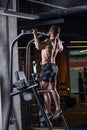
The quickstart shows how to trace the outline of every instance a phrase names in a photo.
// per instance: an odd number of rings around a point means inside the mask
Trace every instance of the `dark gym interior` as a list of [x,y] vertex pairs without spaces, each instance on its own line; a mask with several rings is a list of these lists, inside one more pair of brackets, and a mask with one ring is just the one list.
[[[48,31],[51,25],[55,25],[60,26],[61,29],[60,38],[63,42],[64,49],[62,53],[57,55],[56,62],[58,66],[58,74],[57,89],[60,95],[61,107],[63,111],[63,118],[58,120],[52,120],[53,125],[53,129],[61,130],[65,129],[66,130],[87,130],[87,0],[0,0],[0,26],[1,30],[0,33],[1,37],[0,38],[0,56],[1,60],[0,71],[0,115],[1,117],[0,130],[25,130],[34,129],[29,126],[32,126],[37,129],[39,127],[43,129],[48,129],[52,130],[52,128],[50,127],[48,119],[46,119],[47,123],[44,124],[39,121],[38,115],[38,111],[43,113],[42,107],[38,108],[38,104],[40,105],[37,95],[36,90],[32,89],[33,91],[33,99],[30,93],[29,102],[24,100],[22,94],[24,91],[23,89],[22,92],[18,91],[20,94],[14,94],[16,91],[14,87],[15,80],[21,81],[20,73],[16,73],[19,77],[15,77],[15,71],[21,71],[25,73],[27,78],[28,82],[32,82],[32,75],[33,71],[32,66],[33,61],[40,64],[41,59],[40,55],[40,51],[37,51],[34,44],[30,44],[28,49],[30,49],[28,53],[29,57],[26,57],[26,52],[29,42],[33,43],[32,29],[36,28],[40,33],[44,33],[42,38],[41,36],[41,40],[44,40],[45,37],[47,37]],[[40,67],[38,64],[37,69],[37,73],[40,73]],[[54,106],[52,100],[52,109],[54,112]],[[62,120],[64,128],[61,128],[62,125],[61,120]],[[28,66],[25,65],[29,62]],[[30,118],[28,116],[30,112]],[[30,108],[28,111],[28,106]],[[29,83],[28,87],[31,84]],[[17,40],[17,45],[16,43]],[[36,86],[37,88],[37,83]],[[23,88],[26,89],[28,88]],[[31,93],[31,88],[30,91]]]

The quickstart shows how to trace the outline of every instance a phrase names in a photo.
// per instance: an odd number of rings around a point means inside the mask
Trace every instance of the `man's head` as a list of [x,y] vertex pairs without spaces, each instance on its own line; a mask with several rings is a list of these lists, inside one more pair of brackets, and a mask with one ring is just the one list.
[[54,25],[53,24],[50,28],[49,33],[51,39],[54,40],[57,35],[59,36],[60,32],[60,27],[58,27]]

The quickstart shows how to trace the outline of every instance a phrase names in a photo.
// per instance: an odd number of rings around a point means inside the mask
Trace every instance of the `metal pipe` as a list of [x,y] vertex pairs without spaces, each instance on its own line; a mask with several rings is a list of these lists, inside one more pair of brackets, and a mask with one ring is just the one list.
[[83,12],[86,12],[87,10],[87,6],[86,5],[80,6],[78,6],[67,8],[56,5],[51,4],[39,1],[33,0],[26,0],[28,1],[39,4],[46,6],[52,7],[60,10],[61,11],[62,9],[62,12],[63,10],[62,15],[64,15],[68,14],[66,15],[71,14]]
[[6,9],[7,10],[9,6],[10,0],[7,0]]
[[0,15],[13,17],[20,18],[24,19],[33,20],[39,19],[39,16],[38,15],[30,14],[23,13],[14,11],[6,10],[4,10],[0,9]]
[[38,84],[33,84],[35,85],[32,85],[27,88],[20,91],[14,92],[11,93],[10,96],[14,96],[20,94],[29,90],[33,88],[38,86]]
[[[13,49],[14,45],[18,39],[22,36],[22,32],[21,34],[17,36],[15,40],[13,41],[11,45],[10,58],[10,63],[9,67],[10,65],[9,69],[9,73],[10,71],[9,76],[9,78],[10,82],[9,80],[10,84],[8,85],[10,85],[9,89],[10,88],[9,92],[10,90],[10,94],[13,90],[13,85],[12,87],[13,81]],[[10,114],[12,107],[12,98],[13,97],[9,96],[9,102],[7,114],[6,121],[5,130],[8,130],[9,128],[9,126]]]
[[67,8],[55,5],[43,2],[34,0],[26,0],[28,1],[39,4],[51,7],[64,10],[67,10]]
[[74,7],[71,7],[66,10],[66,14],[71,14],[83,12],[87,12],[87,6],[78,6]]
[[[13,91],[13,49],[16,42],[23,36],[28,34],[29,33],[24,33],[22,30],[22,33],[18,35],[15,39],[15,41],[14,39],[11,45],[10,55],[10,59],[9,72],[9,93],[12,93]],[[9,102],[7,114],[6,121],[5,130],[8,130],[9,128],[9,126],[10,114],[12,107],[12,97],[10,94],[9,98]]]

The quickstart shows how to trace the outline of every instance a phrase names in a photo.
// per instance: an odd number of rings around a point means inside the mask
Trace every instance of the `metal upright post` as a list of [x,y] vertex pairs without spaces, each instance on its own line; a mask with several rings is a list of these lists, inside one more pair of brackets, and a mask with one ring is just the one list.
[[10,90],[9,91],[9,103],[7,115],[6,120],[5,130],[9,130],[9,126],[10,116],[12,108],[12,98],[13,98],[10,94],[11,93],[13,92],[13,51],[15,43],[23,36],[27,34],[23,32],[19,34],[15,39],[15,41],[14,39],[11,45],[10,58],[9,72],[10,76],[9,74],[9,86]]

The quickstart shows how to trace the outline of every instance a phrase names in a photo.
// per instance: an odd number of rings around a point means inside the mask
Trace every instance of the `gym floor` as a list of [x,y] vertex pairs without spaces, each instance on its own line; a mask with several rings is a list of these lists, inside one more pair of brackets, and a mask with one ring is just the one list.
[[[87,104],[81,104],[77,103],[74,107],[70,108],[62,108],[63,112],[65,118],[67,123],[70,130],[87,130]],[[57,127],[58,129],[58,122],[54,121],[53,124],[54,128],[56,128],[58,130]],[[46,130],[46,128],[43,129]],[[25,130],[24,128],[23,130]],[[61,130],[60,128],[59,130]]]
[[75,127],[69,129],[71,130],[87,130],[87,126],[82,126],[84,127]]

